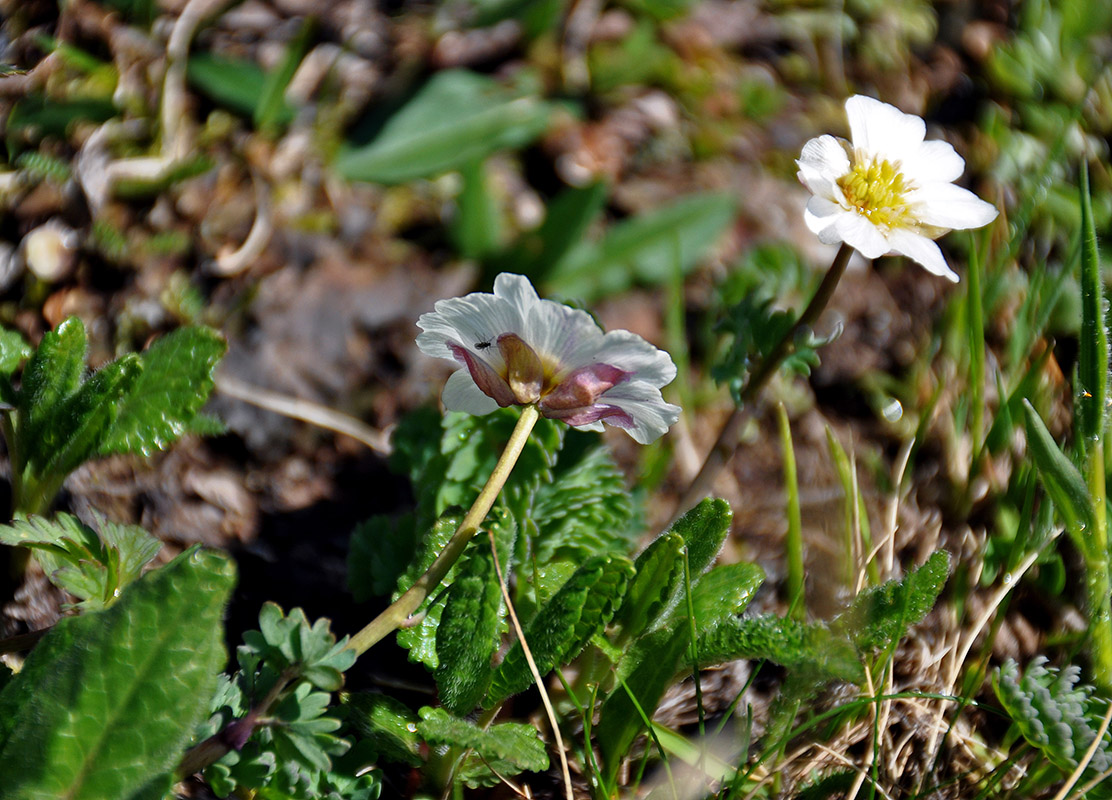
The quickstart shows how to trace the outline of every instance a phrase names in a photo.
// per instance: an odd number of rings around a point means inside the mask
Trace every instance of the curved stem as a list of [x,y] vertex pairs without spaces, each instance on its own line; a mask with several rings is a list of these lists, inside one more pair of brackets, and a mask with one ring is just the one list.
[[347,646],[360,655],[393,631],[400,628],[444,577],[456,561],[489,512],[521,453],[540,414],[536,406],[525,406],[507,445],[483,489],[442,552],[424,574],[400,597],[366,626],[351,638]]
[[679,501],[675,517],[689,510],[708,494],[715,479],[734,453],[739,433],[749,414],[751,402],[765,386],[787,356],[793,351],[796,337],[800,331],[813,325],[827,305],[844,273],[853,250],[849,245],[842,243],[829,269],[811,300],[795,323],[776,344],[768,356],[757,366],[740,394],[738,404],[724,425],[716,441],[698,473]]

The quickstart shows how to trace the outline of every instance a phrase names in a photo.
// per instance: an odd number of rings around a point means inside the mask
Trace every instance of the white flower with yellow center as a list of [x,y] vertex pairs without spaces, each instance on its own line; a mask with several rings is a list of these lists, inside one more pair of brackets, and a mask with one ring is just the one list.
[[422,330],[416,345],[429,356],[454,360],[464,367],[449,376],[441,396],[446,408],[481,415],[509,405],[536,405],[543,416],[585,429],[601,430],[603,421],[625,429],[638,443],[647,444],[659,438],[678,419],[680,408],[664,402],[659,389],[674,380],[677,370],[669,355],[630,331],[603,332],[588,313],[540,298],[524,276],[505,273],[496,276],[493,294],[477,293],[436,302],[433,312],[423,314],[416,323]]
[[845,106],[853,142],[826,135],[807,141],[797,162],[799,179],[813,194],[805,209],[805,223],[825,243],[845,242],[870,259],[894,252],[905,255],[935,274],[957,281],[959,277],[950,269],[934,239],[951,230],[976,228],[990,223],[997,215],[997,209],[972,193],[952,184],[964,171],[964,161],[946,141],[925,141],[925,124],[921,118],[904,113],[890,105],[859,94],[848,99]]

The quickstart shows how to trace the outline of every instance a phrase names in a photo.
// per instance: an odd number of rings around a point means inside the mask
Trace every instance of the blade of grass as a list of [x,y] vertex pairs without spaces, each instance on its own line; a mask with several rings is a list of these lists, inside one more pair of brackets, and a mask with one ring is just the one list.
[[777,408],[783,460],[784,483],[787,496],[787,509],[788,527],[785,545],[787,564],[787,583],[789,598],[789,606],[788,617],[804,622],[806,614],[801,514],[797,469],[788,415],[784,406],[781,402]]

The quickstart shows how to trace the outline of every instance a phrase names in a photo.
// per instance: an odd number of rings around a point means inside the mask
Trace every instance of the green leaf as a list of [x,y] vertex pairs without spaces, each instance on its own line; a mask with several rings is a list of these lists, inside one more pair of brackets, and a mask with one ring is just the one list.
[[[1016,662],[1010,660],[995,671],[992,682],[996,696],[1023,737],[1065,775],[1073,772],[1094,741],[1107,701],[1096,697],[1093,686],[1079,684],[1080,670],[1076,665],[1060,669],[1046,666],[1048,662],[1044,656],[1037,656],[1020,676]],[[1101,774],[1112,766],[1112,736],[1106,732],[1088,764],[1084,778]]]
[[99,450],[102,455],[114,453],[136,453],[147,455],[166,448],[182,435],[207,400],[213,388],[213,372],[226,350],[226,342],[216,331],[204,326],[188,326],[180,328],[161,337],[139,356],[142,366],[142,375],[120,404],[119,415]]
[[890,647],[903,638],[909,627],[921,621],[933,607],[949,576],[950,568],[949,554],[940,550],[931,555],[924,564],[908,573],[902,580],[892,580],[880,586],[867,589],[858,595],[848,611],[838,617],[833,628],[847,632],[860,650],[876,650]]
[[539,738],[537,730],[530,725],[517,723],[494,724],[485,730],[469,722],[455,718],[442,709],[425,707],[419,710],[421,720],[418,724],[418,731],[430,745],[448,745],[459,748],[472,750],[501,774],[511,776],[524,771],[543,772],[548,769],[549,761],[544,744]]
[[692,589],[692,605],[698,631],[714,630],[720,623],[731,621],[745,610],[765,578],[764,570],[759,565],[748,563],[738,563],[714,567],[698,579]]
[[501,588],[490,547],[479,547],[461,559],[456,577],[447,593],[446,603],[436,634],[437,667],[435,677],[442,705],[452,713],[461,716],[471,711],[481,701],[491,678],[491,661],[497,647],[503,602]]
[[233,562],[222,556],[194,548],[164,567],[146,574],[126,590],[118,602],[104,611],[61,619],[29,656],[23,670],[0,694],[0,771],[5,777],[5,798],[64,797],[74,800],[129,797],[143,788],[152,777],[175,767],[193,730],[204,714],[224,656],[222,622],[224,607],[234,582]]
[[722,499],[708,498],[684,515],[671,526],[670,531],[681,535],[688,549],[688,566],[690,574],[694,577],[710,568],[722,548],[729,533],[732,517],[732,512],[728,503]]
[[[541,676],[578,655],[590,638],[610,621],[633,573],[633,563],[619,556],[595,556],[584,563],[549,601],[538,612],[525,628],[524,633],[538,671]],[[493,678],[485,704],[489,707],[509,696],[528,688],[533,681],[519,640],[511,648]]]
[[[603,703],[597,730],[597,739],[602,756],[607,785],[613,785],[622,760],[640,731],[645,729],[646,721],[651,719],[665,691],[672,683],[690,642],[689,629],[686,625],[659,629],[637,641],[629,657],[637,665],[626,678],[624,687],[619,683]],[[636,699],[636,706],[630,694]]]
[[823,679],[839,679],[857,683],[864,679],[864,671],[853,645],[848,639],[834,632],[823,623],[805,623],[769,615],[752,618],[725,620],[713,629],[700,635],[697,649],[700,666],[709,666],[741,658],[765,658],[794,670],[800,670]]
[[4,328],[0,328],[0,375],[8,376],[15,372],[21,363],[31,355],[33,351],[24,339],[22,334],[18,331]]
[[[190,55],[187,67],[187,78],[190,85],[219,104],[245,117],[254,117],[264,98],[268,80],[267,74],[252,60],[225,57],[206,52],[197,52]],[[268,112],[268,117],[277,125],[285,125],[292,121],[295,111],[283,100],[280,110]]]
[[1028,400],[1024,399],[1023,403],[1026,425],[1028,447],[1037,468],[1040,479],[1071,534],[1078,542],[1083,552],[1087,552],[1085,534],[1092,521],[1092,505],[1085,481],[1076,467],[1060,450],[1040,417]]
[[55,331],[47,331],[24,369],[19,399],[19,427],[17,431],[17,450],[24,463],[31,460],[30,454],[34,453],[41,459],[40,446],[62,402],[78,389],[85,369],[86,341],[84,325],[78,317],[70,317],[61,323]]
[[490,272],[513,271],[527,276],[535,283],[547,281],[549,272],[575,245],[579,244],[591,224],[602,210],[609,195],[609,186],[603,182],[597,182],[584,187],[571,187],[558,194],[547,207],[544,220],[538,228],[523,234],[506,252],[495,257],[490,264]]
[[262,86],[258,100],[253,110],[253,121],[256,128],[261,131],[270,131],[282,125],[293,116],[284,95],[288,86],[307,51],[316,27],[312,17],[306,17],[292,41],[287,45],[282,59],[278,65],[267,74]]
[[65,476],[96,454],[118,417],[121,401],[137,384],[142,372],[142,366],[135,354],[129,354],[104,366],[83,382],[75,392],[59,404],[51,419],[50,427],[43,431],[43,436],[28,461],[41,477]]
[[462,257],[468,259],[481,259],[493,253],[500,247],[502,238],[502,223],[497,202],[492,191],[484,160],[475,160],[462,166],[460,171],[463,181],[462,190],[456,199],[457,210],[449,228],[454,244]]
[[357,655],[346,647],[347,637],[338,642],[330,629],[330,620],[321,617],[311,627],[302,609],[294,608],[287,617],[278,605],[267,601],[259,612],[259,631],[249,631],[244,634],[244,644],[261,657],[279,674],[293,668],[297,676],[318,688],[336,692],[342,685],[342,673],[354,663]]
[[86,609],[97,609],[111,604],[125,587],[139,577],[144,566],[156,556],[162,544],[139,526],[120,525],[98,517],[99,534],[72,515],[60,513],[51,519],[36,516],[14,520],[10,526],[0,526],[0,543],[31,547],[40,565],[51,582],[78,597]]
[[581,242],[553,267],[547,280],[548,288],[561,295],[589,299],[623,291],[635,283],[660,284],[667,282],[677,267],[683,272],[689,271],[732,221],[736,210],[736,200],[729,194],[702,194],[684,198],[666,207],[614,225],[599,242]]
[[593,447],[581,454],[572,453],[573,447],[561,451],[550,482],[542,481],[537,488],[530,514],[538,529],[534,544],[536,556],[539,562],[546,563],[558,558],[579,559],[608,552],[627,553],[632,545],[632,521],[634,510],[624,475],[604,447]]
[[406,513],[395,518],[385,515],[377,515],[357,525],[351,536],[347,561],[348,571],[348,586],[357,602],[364,602],[374,597],[386,596],[394,589],[400,576],[412,559],[416,546],[416,524],[413,514]]
[[463,70],[448,70],[435,74],[408,103],[389,119],[377,137],[367,145],[344,148],[334,164],[337,173],[350,180],[395,184],[455,170],[500,150],[522,147],[538,137],[547,127],[553,106],[535,97],[519,95],[484,76]]
[[651,543],[635,560],[635,573],[616,619],[622,627],[622,638],[627,641],[635,637],[648,628],[675,595],[683,574],[683,560],[684,538],[674,531],[664,533]]
[[344,700],[344,706],[349,712],[348,718],[361,737],[370,741],[381,757],[389,761],[415,766],[422,763],[420,751],[421,740],[417,733],[419,718],[411,709],[400,701],[388,695],[368,692],[358,692],[347,696]]
[[1081,212],[1081,328],[1079,340],[1077,406],[1077,421],[1078,439],[1084,446],[1103,435],[1107,406],[1109,371],[1109,350],[1107,336],[1107,304],[1103,295],[1103,284],[1089,189],[1088,165],[1084,164],[1080,173],[1079,199]]

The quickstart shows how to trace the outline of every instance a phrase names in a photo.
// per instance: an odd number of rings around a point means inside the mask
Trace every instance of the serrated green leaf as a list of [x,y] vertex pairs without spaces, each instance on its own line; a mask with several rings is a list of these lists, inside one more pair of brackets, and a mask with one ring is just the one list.
[[[593,636],[610,621],[633,573],[633,564],[627,559],[616,556],[595,556],[584,563],[561,588],[551,600],[543,606],[525,628],[524,633],[538,671],[543,676],[557,666],[575,657]],[[520,642],[515,642],[495,674],[485,704],[489,707],[507,697],[528,688],[533,682]]]
[[158,339],[139,356],[142,366],[142,375],[120,403],[119,414],[99,449],[99,454],[136,453],[147,455],[166,448],[181,436],[209,397],[213,387],[213,372],[226,350],[226,343],[218,332],[203,326],[187,326],[173,331]]
[[769,615],[752,618],[725,620],[713,629],[700,635],[697,649],[700,666],[709,666],[741,658],[765,658],[794,670],[800,670],[822,679],[836,679],[859,683],[864,677],[864,671],[853,644],[846,638],[834,632],[823,623],[805,623]]
[[77,391],[61,402],[52,416],[50,427],[42,431],[42,438],[28,460],[41,476],[65,476],[93,456],[117,417],[121,399],[135,386],[141,375],[142,367],[135,355],[128,355],[104,366],[81,384]]
[[848,634],[860,650],[874,650],[887,648],[902,639],[909,627],[920,622],[933,607],[949,576],[950,568],[949,554],[940,550],[931,555],[924,564],[908,573],[902,580],[892,580],[880,586],[866,589],[857,596],[848,611],[838,617],[833,627]]
[[1087,551],[1084,540],[1085,532],[1092,524],[1092,504],[1085,481],[1076,467],[1060,450],[1040,417],[1028,400],[1023,399],[1023,407],[1025,416],[1028,446],[1037,469],[1040,479],[1071,534],[1078,542],[1083,552]]
[[547,283],[550,289],[563,296],[590,299],[619,292],[638,282],[657,284],[665,283],[678,267],[683,273],[690,270],[733,220],[737,201],[729,194],[701,194],[683,198],[663,208],[616,224],[597,242],[581,242],[551,269]]
[[454,170],[499,150],[526,145],[546,130],[553,106],[533,96],[522,96],[484,76],[464,70],[445,70],[434,75],[407,104],[393,115],[369,144],[345,148],[333,164],[336,172],[346,179],[390,184],[401,183]]
[[1103,282],[1090,196],[1088,167],[1086,162],[1080,172],[1079,199],[1081,214],[1081,260],[1080,277],[1081,299],[1081,329],[1079,338],[1077,404],[1077,418],[1078,440],[1088,447],[1088,442],[1103,435],[1107,410],[1109,371],[1109,348],[1107,334],[1107,305],[1103,291]]
[[604,447],[594,447],[581,455],[568,458],[568,449],[562,450],[550,482],[542,481],[537,488],[529,514],[538,528],[534,543],[534,552],[539,562],[546,563],[557,558],[583,558],[607,552],[627,553],[632,545],[633,504],[622,473]]
[[84,372],[87,342],[83,323],[78,317],[70,317],[61,323],[56,330],[46,332],[23,372],[21,389],[19,395],[19,427],[17,433],[17,451],[23,463],[31,460],[29,456],[34,452],[41,460],[40,443],[46,429],[52,427],[53,419],[63,401],[77,390]]
[[452,717],[444,709],[424,707],[419,712],[418,731],[427,742],[434,745],[446,745],[473,750],[484,759],[514,767],[508,774],[512,775],[523,771],[540,772],[547,770],[549,761],[545,747],[533,726],[517,723],[494,724],[485,730],[469,722]]
[[5,774],[5,798],[56,797],[101,799],[129,796],[143,788],[153,776],[174,768],[191,734],[205,711],[224,657],[222,623],[224,606],[234,583],[233,563],[223,556],[193,548],[164,567],[146,574],[130,587],[116,604],[103,611],[60,620],[29,656],[23,670],[0,694],[0,773]]
[[471,711],[481,700],[491,679],[491,661],[497,646],[503,603],[500,585],[490,548],[479,547],[461,559],[456,577],[447,592],[445,606],[436,634],[437,667],[434,673],[442,705],[452,713],[461,716]]
[[298,677],[315,687],[329,691],[337,691],[342,685],[342,673],[354,663],[356,654],[346,647],[346,637],[338,642],[330,630],[330,621],[323,617],[310,625],[302,609],[296,607],[286,616],[277,604],[267,601],[259,612],[259,632],[248,631],[244,636],[245,645],[254,649],[276,673],[281,673],[293,667]]
[[[639,732],[645,729],[646,718],[650,721],[664,692],[674,680],[690,642],[689,629],[685,624],[656,630],[637,641],[627,659],[635,665],[624,679],[625,686],[617,685],[603,703],[597,730],[597,739],[603,760],[603,768],[608,784],[612,785],[622,761]],[[636,701],[636,706],[630,696],[631,692]]]
[[418,716],[410,708],[391,696],[367,692],[359,692],[344,698],[344,706],[349,712],[348,718],[361,737],[370,741],[378,753],[386,760],[417,766],[422,762],[420,751],[420,739],[417,734]]
[[714,567],[698,579],[692,589],[692,606],[698,631],[710,631],[723,622],[732,620],[745,610],[765,578],[764,570],[759,565],[748,563],[738,563]]
[[673,524],[669,530],[682,536],[687,547],[689,571],[693,577],[702,573],[711,567],[722,548],[729,533],[732,517],[732,512],[728,503],[722,499],[708,498],[689,511]]
[[347,561],[348,571],[348,586],[357,602],[364,602],[372,598],[388,595],[397,584],[399,577],[413,558],[416,545],[416,522],[413,514],[408,513],[397,517],[377,515],[359,524],[352,533]]
[[637,558],[634,564],[635,573],[615,621],[622,625],[622,638],[627,641],[637,636],[651,625],[654,620],[675,594],[683,573],[683,560],[684,538],[674,531],[664,533],[651,543]]

